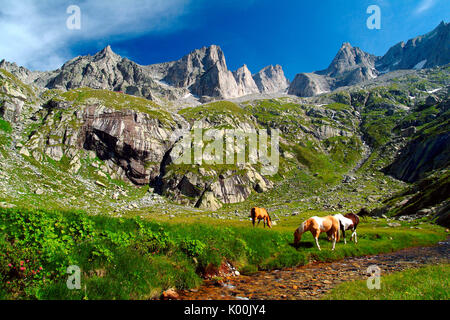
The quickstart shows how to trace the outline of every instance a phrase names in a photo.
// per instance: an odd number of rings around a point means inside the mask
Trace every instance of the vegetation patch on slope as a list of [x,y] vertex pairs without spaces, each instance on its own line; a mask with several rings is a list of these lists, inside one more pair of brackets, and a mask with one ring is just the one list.
[[61,99],[65,101],[72,102],[74,107],[89,104],[100,104],[108,108],[116,110],[133,110],[147,114],[160,120],[164,123],[168,122],[172,122],[172,117],[170,113],[164,110],[158,105],[152,101],[142,98],[129,95],[119,92],[87,88],[82,88],[78,89],[74,89],[64,93],[54,99],[57,101]]

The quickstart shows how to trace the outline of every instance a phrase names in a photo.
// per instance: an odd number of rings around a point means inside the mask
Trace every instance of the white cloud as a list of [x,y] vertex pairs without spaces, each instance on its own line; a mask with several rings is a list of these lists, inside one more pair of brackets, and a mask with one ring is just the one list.
[[[67,60],[72,58],[72,54],[68,48],[80,41],[99,41],[103,42],[109,39],[127,38],[145,33],[168,31],[179,26],[179,19],[186,11],[189,0],[97,0],[93,1],[83,0],[60,1],[56,0],[43,1],[39,0],[3,0],[0,9],[0,59],[5,59],[25,66],[34,70],[49,70],[58,68]],[[73,4],[79,6],[81,10],[81,30],[69,30],[66,26],[66,21],[69,16],[66,12],[67,7]]]
[[422,0],[418,7],[416,8],[415,12],[416,14],[420,14],[428,10],[435,5],[436,0]]

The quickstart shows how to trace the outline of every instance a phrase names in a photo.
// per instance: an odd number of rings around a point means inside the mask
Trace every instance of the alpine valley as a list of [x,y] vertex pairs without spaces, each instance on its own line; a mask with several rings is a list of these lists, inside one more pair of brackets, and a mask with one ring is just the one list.
[[[279,65],[269,66],[254,74],[244,65],[234,72],[228,69],[224,53],[219,46],[214,45],[196,50],[176,61],[144,66],[117,55],[110,46],[93,55],[75,57],[57,70],[43,72],[33,71],[4,60],[0,62],[0,207],[7,211],[22,208],[62,212],[80,210],[89,216],[104,216],[115,219],[138,217],[166,222],[176,221],[188,224],[199,219],[215,219],[220,222],[247,222],[252,206],[265,206],[275,224],[307,212],[356,213],[376,219],[388,219],[393,226],[405,222],[435,223],[450,228],[450,99],[450,24],[443,22],[429,33],[395,45],[382,57],[375,56],[347,43],[343,44],[327,69],[310,73],[300,73],[290,82]],[[260,164],[176,164],[172,150],[181,141],[172,138],[175,132],[190,133],[195,122],[201,123],[204,129],[237,129],[247,132],[280,129],[280,159],[278,172],[271,176],[262,174]],[[109,260],[107,251],[96,250],[97,254]],[[102,271],[100,267],[93,272],[102,280]],[[192,250],[188,241],[183,250]],[[112,242],[127,240],[110,237]]]

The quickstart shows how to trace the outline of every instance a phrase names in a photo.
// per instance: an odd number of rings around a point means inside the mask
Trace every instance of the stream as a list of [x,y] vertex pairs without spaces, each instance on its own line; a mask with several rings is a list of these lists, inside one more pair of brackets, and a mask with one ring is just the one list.
[[425,265],[445,263],[449,263],[450,253],[450,239],[435,246],[410,248],[390,253],[359,257],[350,257],[339,261],[326,263],[322,262],[314,262],[304,266],[280,270],[268,271],[262,271],[252,275],[227,278],[222,281],[207,280],[200,288],[179,292],[181,300],[295,300],[314,300],[319,299],[330,290],[343,282],[368,279],[367,268],[372,265],[377,265],[381,270],[381,277],[386,274],[412,268],[418,268]]

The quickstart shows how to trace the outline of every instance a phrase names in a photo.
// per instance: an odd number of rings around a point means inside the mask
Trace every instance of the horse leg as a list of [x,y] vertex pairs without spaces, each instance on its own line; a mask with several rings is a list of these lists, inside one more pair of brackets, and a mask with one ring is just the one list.
[[352,239],[354,235],[354,241],[356,245],[357,243],[357,236],[356,229],[355,229],[352,234]]
[[348,243],[346,241],[345,231],[346,230],[342,229],[342,233],[344,240],[344,244]]
[[321,251],[321,250],[318,239],[319,239],[320,233],[320,231],[318,230],[314,232],[312,232],[315,239],[315,241],[319,251]]
[[258,218],[258,222],[257,226],[259,226],[261,220],[259,219]]
[[337,234],[339,231],[340,230],[336,230],[333,235],[332,237],[333,239],[333,244],[332,251],[336,250],[335,249],[336,242],[337,240],[337,236],[338,238]]

